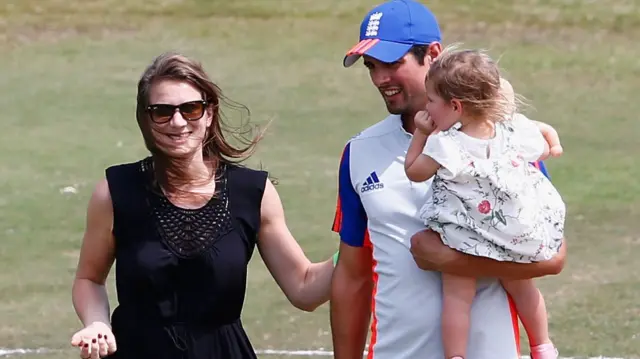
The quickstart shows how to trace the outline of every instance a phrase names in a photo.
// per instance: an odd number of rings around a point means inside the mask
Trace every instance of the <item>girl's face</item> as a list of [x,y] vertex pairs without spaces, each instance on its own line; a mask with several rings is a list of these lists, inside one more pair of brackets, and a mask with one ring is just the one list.
[[428,99],[426,109],[434,123],[439,130],[447,130],[457,122],[459,121],[461,114],[461,109],[458,101],[453,100],[449,102],[447,102],[435,92],[432,84],[427,80],[426,91]]

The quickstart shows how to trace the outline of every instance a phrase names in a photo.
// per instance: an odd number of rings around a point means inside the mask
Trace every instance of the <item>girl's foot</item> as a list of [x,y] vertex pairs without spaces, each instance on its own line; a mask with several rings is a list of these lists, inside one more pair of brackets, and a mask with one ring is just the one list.
[[558,352],[552,343],[545,343],[531,348],[531,359],[558,359]]

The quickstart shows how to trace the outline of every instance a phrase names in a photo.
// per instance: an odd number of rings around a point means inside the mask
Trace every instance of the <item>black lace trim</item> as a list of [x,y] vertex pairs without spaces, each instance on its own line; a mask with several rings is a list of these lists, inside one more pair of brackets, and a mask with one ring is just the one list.
[[179,207],[170,202],[158,187],[154,179],[151,158],[142,161],[142,170],[147,176],[149,187],[148,196],[153,221],[163,243],[178,257],[187,258],[198,255],[211,248],[215,249],[214,243],[219,239],[233,230],[232,218],[228,207],[229,203],[227,185],[227,175],[225,165],[219,166],[216,175],[216,193],[203,207],[196,209],[187,209]]

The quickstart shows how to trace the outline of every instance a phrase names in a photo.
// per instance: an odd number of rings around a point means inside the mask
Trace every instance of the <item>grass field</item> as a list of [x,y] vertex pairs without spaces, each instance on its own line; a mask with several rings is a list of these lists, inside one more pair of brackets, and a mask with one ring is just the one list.
[[[108,165],[137,159],[146,154],[134,117],[136,83],[145,66],[160,52],[176,49],[201,60],[229,97],[250,107],[254,124],[274,121],[252,165],[261,164],[280,180],[279,188],[291,228],[310,258],[319,261],[333,254],[339,239],[329,231],[335,203],[337,165],[343,144],[351,135],[385,117],[386,112],[362,65],[348,70],[341,66],[342,54],[357,40],[360,17],[380,0],[144,0],[0,0],[0,104],[3,132],[0,147],[0,348],[51,348],[59,351],[22,358],[70,358],[76,355],[67,342],[79,325],[71,305],[70,291],[84,224],[84,213],[90,192]],[[637,0],[465,0],[455,1],[435,0],[427,2],[441,19],[446,44],[456,41],[489,49],[500,60],[516,90],[528,98],[535,108],[526,114],[554,125],[561,134],[566,155],[547,163],[554,181],[568,203],[569,262],[561,275],[538,281],[547,299],[552,334],[563,356],[640,358],[640,171],[637,160],[640,103],[635,100],[640,83],[640,6]],[[256,255],[251,266],[244,323],[256,348],[297,349],[331,348],[327,304],[313,313],[298,312],[289,305]],[[61,188],[75,186],[77,194],[63,194]]]

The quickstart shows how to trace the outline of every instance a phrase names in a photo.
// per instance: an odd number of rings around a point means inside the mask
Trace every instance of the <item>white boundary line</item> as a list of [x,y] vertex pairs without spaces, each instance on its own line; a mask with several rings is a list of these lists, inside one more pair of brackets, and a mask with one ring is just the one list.
[[46,348],[31,349],[21,348],[11,349],[5,348],[1,348],[0,346],[0,357],[15,355],[36,354],[43,354],[58,351]]
[[[256,350],[256,354],[261,355],[299,356],[314,357],[333,357],[333,351],[321,350],[282,350],[266,349],[264,350]],[[36,354],[42,354],[59,351],[60,350],[45,348],[34,349],[18,348],[14,349],[0,348],[0,357],[15,355]],[[558,359],[622,359],[624,358],[612,357],[605,357],[599,356],[597,357],[562,357]],[[522,356],[521,359],[530,359],[530,356]]]
[[[257,355],[269,355],[292,356],[300,356],[317,357],[321,356],[326,357],[333,357],[333,351],[319,350],[278,350],[268,349],[266,350],[256,350]],[[557,359],[624,359],[622,358],[614,357],[614,358],[600,356],[596,357],[561,357]],[[530,356],[522,356],[521,359],[530,359]],[[367,352],[365,351],[364,356]]]

